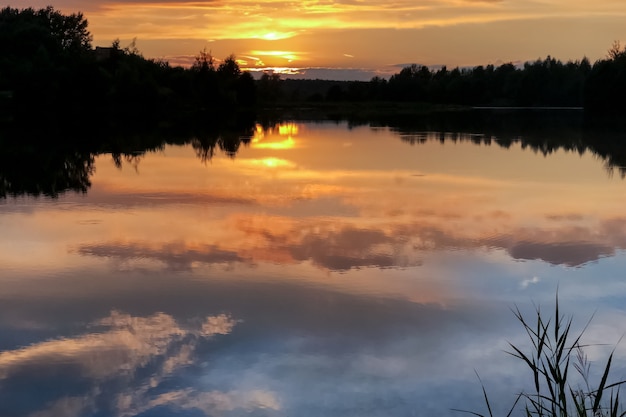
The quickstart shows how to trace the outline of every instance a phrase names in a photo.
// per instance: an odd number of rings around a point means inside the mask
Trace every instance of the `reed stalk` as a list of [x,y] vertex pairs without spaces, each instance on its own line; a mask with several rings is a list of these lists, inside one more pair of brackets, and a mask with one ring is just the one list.
[[[611,352],[606,361],[602,376],[596,384],[592,384],[590,376],[591,365],[584,350],[588,345],[581,344],[581,339],[593,316],[580,333],[572,334],[572,316],[566,317],[560,312],[557,292],[553,317],[546,317],[540,306],[535,306],[535,313],[531,320],[527,319],[516,306],[512,311],[528,336],[530,347],[527,351],[509,342],[511,350],[506,352],[526,364],[532,375],[533,387],[529,392],[520,392],[506,416],[510,417],[516,410],[526,417],[626,417],[620,393],[620,387],[626,380],[609,383],[609,376],[615,348]],[[493,411],[485,386],[479,378],[487,410],[486,414],[463,410],[455,410],[481,417],[494,417]],[[573,378],[570,371],[572,367],[581,378]]]

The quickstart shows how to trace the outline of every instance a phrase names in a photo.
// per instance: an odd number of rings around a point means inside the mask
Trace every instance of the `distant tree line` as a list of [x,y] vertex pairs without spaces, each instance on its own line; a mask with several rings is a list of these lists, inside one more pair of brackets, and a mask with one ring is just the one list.
[[206,50],[200,52],[190,68],[172,67],[166,61],[144,58],[133,43],[123,48],[117,40],[111,46],[92,48],[92,37],[88,30],[88,22],[81,13],[64,15],[50,6],[40,10],[5,7],[0,12],[0,122],[13,119],[29,122],[34,116],[39,121],[90,119],[113,121],[152,118],[157,120],[182,114],[201,113],[215,117],[259,106],[270,107],[286,103],[313,102],[411,102],[473,106],[563,106],[584,107],[590,112],[625,112],[626,106],[626,50],[616,43],[605,58],[592,64],[587,59],[565,62],[550,57],[527,63],[520,67],[511,64],[479,66],[474,68],[434,69],[418,65],[407,66],[387,80],[376,76],[369,82],[342,82],[322,80],[282,80],[278,74],[265,73],[256,82],[249,72],[242,71],[233,55],[219,62]]
[[626,52],[616,41],[606,58],[591,64],[587,58],[576,61],[563,62],[549,56],[520,66],[508,63],[497,66],[492,65],[449,69],[444,66],[435,70],[423,65],[409,65],[387,79],[375,76],[370,82],[314,80],[282,80],[276,75],[266,74],[259,80],[258,89],[262,101],[352,102],[366,101],[415,102],[472,106],[561,107],[583,107],[591,112],[624,112],[626,107]]
[[395,100],[406,100],[412,97],[422,97],[428,102],[480,106],[581,106],[583,102],[584,82],[591,70],[591,66],[588,60],[564,63],[548,56],[545,60],[538,60],[534,62],[527,62],[521,69],[510,63],[498,66],[490,65],[466,69],[455,68],[449,71],[445,66],[436,71],[431,71],[426,67],[413,65],[404,69],[390,78],[388,82],[377,79],[371,80],[381,97],[388,97]]

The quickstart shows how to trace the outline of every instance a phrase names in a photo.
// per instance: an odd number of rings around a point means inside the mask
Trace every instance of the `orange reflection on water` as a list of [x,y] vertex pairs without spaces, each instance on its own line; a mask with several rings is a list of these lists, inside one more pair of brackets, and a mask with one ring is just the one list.
[[[293,149],[296,145],[293,136],[298,135],[299,129],[297,124],[292,122],[278,125],[277,128],[271,128],[266,131],[259,125],[256,127],[254,136],[251,142],[253,148],[262,149],[272,149],[276,150],[281,149]],[[283,136],[287,136],[287,138],[283,138]]]
[[293,135],[297,135],[299,130],[299,128],[297,124],[293,122],[289,123],[280,124],[278,128],[279,134],[280,135],[287,135],[291,137]]
[[282,167],[293,168],[296,166],[292,162],[282,159],[271,157],[258,160],[250,160],[251,165],[258,165],[260,164],[269,168],[277,168]]
[[253,147],[261,149],[289,149],[295,147],[295,142],[292,137],[288,137],[288,138],[278,142],[261,142],[261,140],[253,141],[252,144]]
[[[433,140],[414,146],[402,142],[392,131],[362,127],[349,130],[342,126],[287,123],[268,128],[258,126],[250,147],[242,146],[234,159],[217,155],[207,165],[197,159],[192,148],[168,146],[158,153],[146,155],[136,167],[124,165],[119,170],[106,154],[98,158],[92,189],[86,197],[64,196],[62,205],[44,205],[28,215],[17,212],[5,217],[2,266],[26,267],[35,255],[39,263],[55,268],[83,265],[98,260],[125,269],[140,268],[179,271],[203,271],[209,268],[257,268],[261,273],[274,265],[293,267],[293,278],[328,286],[328,274],[339,272],[361,278],[343,283],[353,292],[363,288],[364,276],[375,291],[414,294],[416,282],[396,281],[392,284],[378,281],[376,277],[396,269],[417,277],[427,273],[428,260],[456,251],[472,252],[476,257],[495,256],[499,262],[534,259],[556,265],[579,266],[626,249],[626,221],[622,215],[626,200],[619,181],[609,181],[596,159],[557,153],[544,159],[526,150],[479,146],[471,143],[440,143]],[[442,281],[450,272],[439,270],[431,275]]]

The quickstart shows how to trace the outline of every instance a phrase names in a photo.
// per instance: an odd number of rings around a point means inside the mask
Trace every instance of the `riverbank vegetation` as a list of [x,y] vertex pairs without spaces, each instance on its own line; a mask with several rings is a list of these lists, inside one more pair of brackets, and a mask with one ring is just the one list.
[[[601,374],[597,381],[592,381],[591,363],[585,352],[586,346],[581,339],[588,325],[579,333],[573,334],[573,318],[564,316],[560,311],[557,293],[553,317],[547,317],[540,307],[536,308],[534,317],[529,321],[517,307],[513,312],[530,340],[529,349],[509,343],[511,349],[508,353],[523,362],[530,372],[532,389],[518,394],[507,416],[513,415],[520,403],[522,415],[529,417],[624,417],[626,413],[619,389],[626,381],[622,379],[611,383],[610,374],[615,349],[608,355]],[[487,412],[483,413],[471,411],[457,410],[480,417],[494,417],[494,411],[491,406],[486,388],[482,387]]]
[[407,66],[387,79],[376,77],[368,82],[344,82],[324,80],[282,80],[279,74],[265,73],[256,81],[248,71],[242,71],[233,55],[217,60],[206,50],[200,51],[190,68],[172,67],[167,61],[144,58],[133,43],[123,47],[118,40],[105,47],[93,47],[86,18],[80,13],[65,15],[50,7],[38,10],[6,7],[0,11],[0,43],[5,46],[0,59],[0,121],[38,122],[72,122],[78,118],[97,123],[124,123],[135,120],[161,120],[191,113],[214,119],[242,110],[263,109],[303,108],[339,113],[355,108],[355,112],[405,113],[464,108],[472,106],[583,107],[590,113],[623,113],[626,109],[626,50],[617,43],[609,50],[607,57],[592,64],[585,58],[575,61],[563,62],[550,56],[520,66],[509,63],[468,68],[431,68],[419,65]]

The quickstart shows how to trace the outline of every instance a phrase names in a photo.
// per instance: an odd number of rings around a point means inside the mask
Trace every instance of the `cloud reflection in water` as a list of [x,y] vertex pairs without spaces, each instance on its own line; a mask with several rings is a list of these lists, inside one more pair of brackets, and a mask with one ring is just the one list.
[[[161,154],[146,154],[139,171],[118,169],[102,156],[88,196],[62,196],[57,202],[8,202],[2,209],[0,324],[4,336],[0,341],[0,412],[39,416],[132,415],[307,416],[445,415],[448,407],[480,408],[473,369],[479,369],[504,403],[524,376],[502,351],[519,336],[507,309],[511,304],[550,300],[559,279],[564,309],[584,315],[599,304],[615,310],[601,317],[613,329],[623,329],[623,278],[626,223],[622,182],[608,180],[596,160],[555,153],[545,157],[514,147],[508,150],[462,142],[439,144],[430,139],[412,149],[388,129],[302,124],[292,142],[268,135],[263,141],[281,146],[242,147],[234,160],[216,157],[209,166],[199,163],[191,147],[166,146]],[[603,343],[610,331],[591,326],[590,334]],[[345,143],[353,143],[349,151],[338,149]]]
[[[434,251],[497,249],[505,250],[511,258],[518,260],[541,260],[550,264],[576,267],[614,254],[616,250],[626,249],[626,218],[614,218],[602,221],[596,226],[579,226],[557,225],[551,228],[529,227],[503,231],[490,236],[474,235],[452,225],[448,227],[431,222],[391,223],[382,222],[375,227],[365,228],[346,222],[331,222],[315,219],[297,222],[292,226],[282,218],[245,218],[241,216],[236,222],[237,232],[242,232],[246,237],[238,247],[224,248],[212,243],[206,244],[190,244],[183,242],[169,242],[158,244],[143,242],[114,242],[83,244],[75,250],[81,255],[102,257],[122,261],[145,259],[161,262],[169,270],[190,270],[196,264],[214,265],[239,263],[253,265],[260,262],[289,263],[310,262],[317,267],[332,271],[345,271],[356,268],[368,267],[383,268],[403,268],[420,265],[425,252]],[[284,226],[275,228],[267,225],[273,222]]]
[[[201,406],[206,410],[233,409],[256,403],[263,395],[255,392],[249,399],[249,393],[234,393],[223,392],[199,393],[189,390],[159,394],[156,399],[150,398],[163,384],[167,384],[167,378],[182,368],[195,362],[194,351],[198,344],[217,335],[229,335],[237,324],[236,320],[225,314],[206,317],[199,327],[189,328],[182,326],[169,314],[157,313],[148,317],[138,317],[113,310],[109,316],[96,321],[88,327],[93,333],[35,343],[29,346],[0,353],[0,387],[10,392],[15,389],[10,386],[17,381],[32,379],[39,385],[47,388],[49,392],[40,393],[43,397],[63,391],[85,391],[75,384],[88,385],[88,394],[80,396],[62,396],[51,401],[44,409],[33,412],[31,416],[79,416],[94,412],[104,398],[114,396],[115,416],[134,415],[160,405],[177,404],[177,400],[197,398],[194,407]],[[179,406],[186,407],[191,403],[187,401]],[[267,398],[268,405],[273,403]]]

